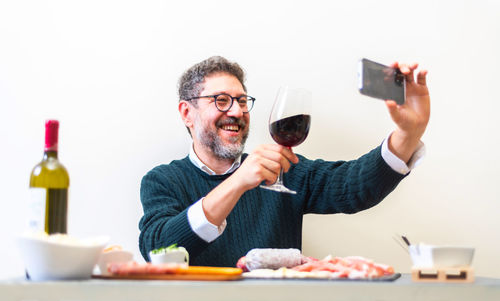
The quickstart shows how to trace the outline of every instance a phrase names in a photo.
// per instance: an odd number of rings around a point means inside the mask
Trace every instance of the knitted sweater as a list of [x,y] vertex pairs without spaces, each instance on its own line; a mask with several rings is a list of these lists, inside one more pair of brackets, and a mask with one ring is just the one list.
[[[192,231],[187,218],[187,208],[205,195],[231,175],[208,175],[192,164],[188,157],[155,167],[143,177],[140,193],[144,214],[139,224],[140,231],[139,244],[143,257],[149,261],[148,251],[156,248],[168,246],[175,243],[186,248],[190,255],[190,264],[195,265],[224,266],[234,266],[239,258],[253,248],[301,248],[303,215],[307,213],[327,214],[340,213],[354,213],[374,206],[396,187],[405,176],[392,170],[381,157],[380,146],[356,160],[348,161],[327,162],[323,160],[311,160],[299,155],[299,164],[293,164],[288,172],[284,174],[284,184],[291,189],[297,191],[296,195],[275,192],[257,187],[244,193],[226,219],[227,225],[222,235],[209,244]],[[244,153],[242,161],[246,158]]]

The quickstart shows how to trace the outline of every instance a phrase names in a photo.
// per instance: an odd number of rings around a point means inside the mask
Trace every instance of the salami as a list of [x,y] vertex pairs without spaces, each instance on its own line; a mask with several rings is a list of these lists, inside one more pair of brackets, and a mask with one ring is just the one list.
[[243,257],[238,261],[237,266],[245,271],[250,271],[258,269],[277,269],[283,267],[291,268],[302,264],[308,260],[301,254],[300,250],[291,248],[289,249],[257,248],[251,250]]

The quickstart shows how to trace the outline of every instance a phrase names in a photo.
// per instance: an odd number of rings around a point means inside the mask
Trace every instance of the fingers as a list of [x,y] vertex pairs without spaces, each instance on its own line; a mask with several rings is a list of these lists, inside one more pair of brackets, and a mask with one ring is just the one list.
[[288,161],[290,161],[295,164],[297,164],[299,161],[298,157],[294,154],[291,148],[285,147],[283,151],[283,153]]
[[[414,71],[418,68],[419,64],[417,63],[408,64],[395,62],[390,65],[390,67],[399,69],[401,72],[405,77],[407,83],[413,83],[415,80]],[[420,70],[417,75],[417,79],[416,82],[421,85],[426,85],[426,80],[427,70]]]
[[[277,161],[280,160],[285,159],[285,161],[289,161],[293,163],[298,163],[298,158],[293,152],[290,148],[276,144],[266,144],[268,145],[263,145],[259,146],[260,151],[267,152],[268,155],[272,157],[269,158]],[[279,157],[283,157],[284,158],[279,158]]]
[[400,121],[401,117],[399,112],[398,105],[394,100],[386,100],[385,103],[391,117],[396,124]]
[[275,182],[282,168],[286,173],[292,164],[289,162],[298,163],[298,157],[288,148],[275,144],[269,144],[267,145],[260,145],[247,157],[240,168],[236,172],[241,179],[239,182],[248,188],[253,188],[263,181],[267,184],[270,184]]
[[426,85],[426,82],[427,70],[420,70],[418,74],[417,75],[417,83],[421,85]]
[[254,152],[247,157],[239,168],[235,172],[234,176],[239,177],[237,183],[241,184],[246,190],[251,189],[259,185],[263,180],[268,184],[274,183],[278,177],[280,171],[281,165],[275,161],[265,158]]
[[280,164],[275,161],[266,159],[263,159],[260,163],[262,164],[260,164],[262,168],[260,172],[260,174],[262,178],[263,181],[264,179],[267,185],[274,183],[278,177],[279,174],[282,167]]
[[400,64],[399,67],[400,71],[402,72],[405,77],[407,83],[413,83],[414,81],[414,70],[419,66],[417,65],[419,64],[415,63],[410,65],[406,64]]
[[261,145],[255,152],[261,156],[267,159],[275,162],[279,164],[283,168],[286,173],[290,167],[290,162],[294,163],[298,163],[298,157],[288,148],[280,145],[274,144],[270,144],[268,145]]
[[393,100],[386,100],[385,102],[386,106],[391,114],[391,116],[393,112],[394,114],[397,109],[397,103]]

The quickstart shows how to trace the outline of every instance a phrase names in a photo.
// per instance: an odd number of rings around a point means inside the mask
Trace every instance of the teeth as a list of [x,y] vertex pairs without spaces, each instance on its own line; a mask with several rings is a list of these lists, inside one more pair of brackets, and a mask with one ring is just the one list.
[[222,128],[225,130],[234,131],[238,131],[239,129],[238,125],[224,125]]

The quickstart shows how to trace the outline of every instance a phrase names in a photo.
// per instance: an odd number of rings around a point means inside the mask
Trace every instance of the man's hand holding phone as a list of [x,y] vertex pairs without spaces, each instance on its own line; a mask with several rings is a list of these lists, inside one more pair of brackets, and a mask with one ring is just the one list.
[[413,154],[419,143],[420,139],[424,133],[430,117],[430,98],[428,89],[426,83],[427,70],[419,70],[417,74],[418,63],[408,64],[395,62],[389,66],[400,70],[405,77],[406,85],[406,100],[403,105],[399,105],[393,100],[386,100],[385,102],[391,117],[397,127],[391,136],[389,142],[389,149],[404,162],[408,162]]
[[408,162],[416,149],[429,121],[430,111],[430,97],[426,82],[427,70],[421,70],[415,75],[418,65],[417,63],[411,64],[407,64],[395,62],[388,66],[383,65],[366,59],[361,59],[359,66],[359,90],[362,94],[384,100],[392,119],[395,123],[397,127],[390,137],[388,145],[390,150],[404,162]]

